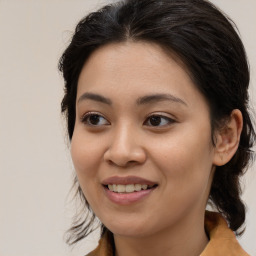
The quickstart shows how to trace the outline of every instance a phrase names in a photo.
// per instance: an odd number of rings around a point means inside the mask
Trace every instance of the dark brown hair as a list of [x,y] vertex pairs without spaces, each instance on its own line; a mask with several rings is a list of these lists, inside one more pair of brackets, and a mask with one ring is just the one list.
[[[248,110],[248,102],[249,70],[245,50],[233,22],[212,4],[205,0],[126,0],[106,6],[96,12],[90,14],[80,21],[76,28],[70,44],[62,55],[59,64],[59,69],[63,74],[65,82],[65,93],[61,107],[62,112],[66,115],[69,138],[72,139],[76,115],[75,103],[76,99],[78,77],[84,64],[90,55],[101,46],[115,42],[124,42],[128,40],[137,41],[145,41],[159,44],[167,53],[174,53],[184,63],[197,87],[207,100],[210,107],[212,134],[212,140],[214,145],[214,131],[219,128],[230,115],[233,109],[238,109],[242,112],[244,124],[238,149],[234,156],[226,165],[217,167],[213,180],[209,197],[209,201],[226,217],[231,229],[238,232],[245,220],[245,207],[240,197],[241,191],[239,177],[245,172],[252,157],[251,149],[255,140],[255,133]],[[93,212],[89,215],[84,211],[76,219],[68,237],[68,243],[73,244],[85,237],[91,232],[95,216]],[[91,211],[76,178],[75,183],[77,187],[77,192],[86,207]],[[103,233],[106,228],[101,223]]]

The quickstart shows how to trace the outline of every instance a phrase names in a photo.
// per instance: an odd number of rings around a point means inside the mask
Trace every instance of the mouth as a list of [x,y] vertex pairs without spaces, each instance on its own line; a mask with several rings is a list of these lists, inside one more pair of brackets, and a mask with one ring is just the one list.
[[103,180],[102,185],[106,193],[105,194],[111,201],[117,204],[126,205],[128,205],[132,203],[138,202],[147,197],[153,192],[158,185],[157,183],[140,177],[134,176],[130,176],[122,177],[118,176],[114,176]]
[[109,185],[104,185],[104,187],[112,192],[117,193],[127,194],[137,192],[139,192],[143,190],[149,190],[154,188],[157,187],[157,184],[152,185],[142,184],[126,184],[128,185],[120,184],[107,184]]

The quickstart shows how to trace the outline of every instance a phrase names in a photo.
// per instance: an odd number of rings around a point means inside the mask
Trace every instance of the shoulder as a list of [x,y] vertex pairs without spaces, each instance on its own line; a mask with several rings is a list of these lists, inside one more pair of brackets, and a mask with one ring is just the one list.
[[114,246],[113,235],[110,231],[106,231],[103,235],[99,242],[99,243],[96,249],[95,249],[86,255],[84,256],[113,256]]
[[219,213],[211,212],[206,211],[205,220],[205,228],[210,238],[210,240],[208,244],[200,256],[221,256],[225,255],[226,256],[250,256],[243,249],[238,242],[234,233],[228,226],[226,220]]

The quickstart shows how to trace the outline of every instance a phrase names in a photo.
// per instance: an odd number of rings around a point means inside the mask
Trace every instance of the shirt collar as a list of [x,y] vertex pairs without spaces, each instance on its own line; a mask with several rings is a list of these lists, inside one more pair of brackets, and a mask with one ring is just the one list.
[[[228,227],[227,223],[223,217],[219,213],[206,211],[205,218],[205,227],[206,231],[210,238],[209,242],[200,256],[250,256],[242,248],[238,242],[232,230]],[[97,248],[93,251],[86,256],[113,256],[114,246],[114,241],[112,233],[108,231],[106,231],[100,240]]]

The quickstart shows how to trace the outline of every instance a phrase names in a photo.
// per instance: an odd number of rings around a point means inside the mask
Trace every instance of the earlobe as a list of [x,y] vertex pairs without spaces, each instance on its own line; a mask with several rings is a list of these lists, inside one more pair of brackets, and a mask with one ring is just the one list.
[[240,140],[240,136],[242,131],[243,125],[243,119],[241,111],[237,109],[234,109],[231,114],[229,119],[225,126],[215,133],[216,142],[214,155],[213,164],[217,166],[221,166],[224,165],[229,162],[236,152],[238,148]]

